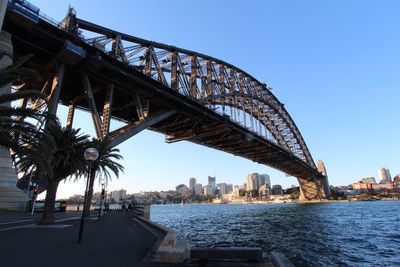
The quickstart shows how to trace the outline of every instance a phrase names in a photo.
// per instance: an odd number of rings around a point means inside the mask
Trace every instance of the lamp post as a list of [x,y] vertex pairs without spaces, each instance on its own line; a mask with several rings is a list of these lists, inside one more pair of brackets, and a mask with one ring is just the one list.
[[84,200],[81,218],[80,225],[78,241],[78,243],[81,243],[83,233],[85,217],[86,203],[89,188],[89,183],[91,174],[92,166],[92,162],[96,160],[98,157],[98,151],[94,148],[89,148],[85,150],[84,155],[85,160],[89,162],[88,167],[89,165],[88,171],[88,175],[86,183],[86,187],[85,191]]

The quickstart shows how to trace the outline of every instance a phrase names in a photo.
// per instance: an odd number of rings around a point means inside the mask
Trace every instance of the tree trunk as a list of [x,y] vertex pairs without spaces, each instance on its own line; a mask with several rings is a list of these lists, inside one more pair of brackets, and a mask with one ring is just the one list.
[[54,224],[54,209],[56,197],[57,189],[58,189],[59,181],[55,179],[52,179],[48,181],[48,183],[47,190],[45,200],[44,210],[41,219],[36,223],[41,225]]
[[88,192],[86,198],[85,208],[84,213],[86,217],[89,216],[90,216],[90,210],[91,202],[93,194],[94,181],[95,181],[96,170],[93,166],[90,173],[90,176],[89,187]]

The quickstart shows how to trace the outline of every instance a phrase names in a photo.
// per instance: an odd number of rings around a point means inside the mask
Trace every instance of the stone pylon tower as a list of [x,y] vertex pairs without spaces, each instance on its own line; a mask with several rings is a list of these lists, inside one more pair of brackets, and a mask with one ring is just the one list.
[[328,178],[326,169],[324,164],[322,160],[318,160],[317,167],[317,168],[320,173],[324,175],[324,177],[325,178],[321,179],[321,186],[323,187],[325,194],[326,198],[329,198],[331,195],[331,193]]
[[[13,166],[9,151],[1,146],[0,148],[0,208],[15,209],[23,209],[26,195],[19,189],[16,186],[18,178],[15,168]],[[13,53],[13,49],[11,41],[11,35],[1,30],[0,35],[0,54],[3,55],[0,59],[0,69],[3,69],[12,64]],[[3,20],[7,6],[7,0],[0,0],[0,29],[2,29]],[[0,89],[0,94],[3,94],[11,92],[11,84]],[[10,103],[6,104],[10,106]]]

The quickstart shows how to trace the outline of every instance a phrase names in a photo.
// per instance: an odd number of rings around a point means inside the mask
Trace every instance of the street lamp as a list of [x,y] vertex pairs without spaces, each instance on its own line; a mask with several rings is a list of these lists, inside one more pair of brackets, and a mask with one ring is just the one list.
[[86,185],[83,207],[80,224],[78,243],[81,243],[84,226],[84,221],[86,206],[86,202],[88,195],[89,185],[91,173],[92,166],[92,162],[96,160],[98,157],[98,151],[94,148],[87,148],[84,153],[84,157],[87,162],[88,160],[88,167],[89,165],[88,171],[88,175]]

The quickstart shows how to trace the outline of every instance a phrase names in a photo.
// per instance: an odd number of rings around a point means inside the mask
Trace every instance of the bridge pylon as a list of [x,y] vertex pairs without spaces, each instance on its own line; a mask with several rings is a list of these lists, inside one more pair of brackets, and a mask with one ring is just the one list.
[[[15,168],[13,166],[9,150],[3,147],[0,147],[0,208],[16,210],[24,208],[25,195],[23,191],[17,188],[16,185],[18,178]],[[7,1],[0,1],[0,52],[2,56],[0,56],[0,69],[4,69],[10,66],[13,62],[13,45],[11,41],[11,35],[2,29],[3,21],[7,6]],[[11,83],[0,88],[0,95],[11,93]],[[1,104],[5,106],[10,106],[11,103]]]
[[325,166],[322,160],[319,160],[317,165],[318,171],[321,175],[321,177],[317,177],[313,176],[308,178],[303,178],[297,177],[300,187],[300,201],[312,201],[329,199],[331,195],[330,190],[328,178]]

